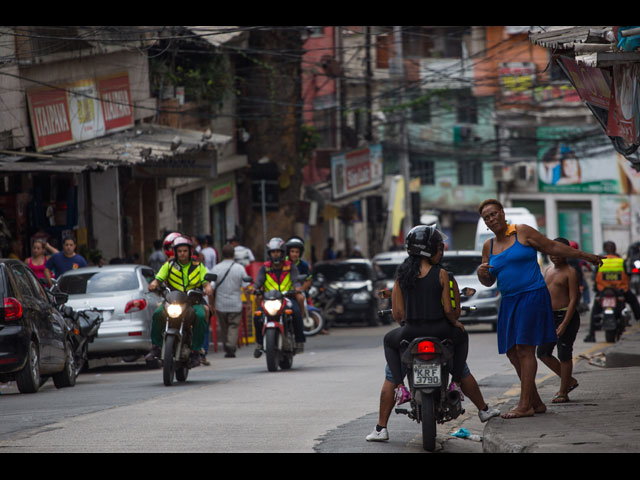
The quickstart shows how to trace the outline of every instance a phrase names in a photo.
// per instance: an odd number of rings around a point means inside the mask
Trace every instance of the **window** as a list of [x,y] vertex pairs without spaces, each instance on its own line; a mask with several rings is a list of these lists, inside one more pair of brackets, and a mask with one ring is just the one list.
[[434,161],[429,159],[427,155],[419,153],[410,152],[410,162],[411,176],[420,178],[422,185],[435,185],[435,166]]
[[456,98],[456,115],[458,123],[467,123],[478,124],[478,111],[477,100],[475,96],[473,96],[470,90],[462,90]]
[[22,296],[34,297],[35,295],[29,280],[27,276],[27,272],[19,265],[11,265],[10,269],[11,269],[17,288]]
[[462,161],[458,162],[458,185],[475,185],[479,186],[483,185],[483,166],[481,161],[472,160],[468,161]]
[[62,291],[71,295],[76,294],[95,293],[114,292],[118,291],[135,290],[139,288],[138,278],[135,272],[125,271],[117,272],[111,271],[107,273],[89,273],[66,275],[61,278],[58,285]]

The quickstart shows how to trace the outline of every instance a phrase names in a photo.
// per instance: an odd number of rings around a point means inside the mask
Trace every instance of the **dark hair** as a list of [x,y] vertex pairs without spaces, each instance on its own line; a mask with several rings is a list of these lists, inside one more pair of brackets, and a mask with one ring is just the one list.
[[232,245],[228,243],[223,246],[222,251],[222,256],[227,259],[234,258],[235,252],[235,247]]
[[409,255],[397,269],[396,277],[400,287],[403,292],[406,292],[414,288],[416,281],[420,274],[422,257],[413,255]]
[[569,241],[566,238],[560,237],[556,238],[553,240],[564,244],[568,246],[570,246],[570,245]]
[[481,203],[478,209],[478,212],[481,216],[483,210],[485,206],[492,204],[496,205],[502,210],[504,209],[503,206],[498,200],[494,199],[487,199]]
[[162,240],[154,240],[153,244],[155,249],[158,250],[160,250],[162,247]]

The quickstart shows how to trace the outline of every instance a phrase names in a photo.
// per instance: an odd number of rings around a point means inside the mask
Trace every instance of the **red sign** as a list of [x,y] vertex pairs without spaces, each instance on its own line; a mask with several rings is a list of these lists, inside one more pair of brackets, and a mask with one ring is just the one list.
[[640,70],[636,64],[629,65],[615,65],[613,68],[613,85],[606,133],[610,136],[620,137],[628,143],[638,143],[640,140],[640,115],[638,86],[640,86]]
[[29,94],[29,98],[31,109],[32,123],[35,143],[38,149],[48,146],[69,143],[73,142],[73,137],[66,94],[66,90],[47,89],[34,91]]
[[346,156],[346,185],[347,191],[369,184],[371,181],[371,171],[369,153],[369,148],[355,152],[349,153]]
[[562,63],[569,75],[574,86],[583,100],[601,108],[608,109],[610,102],[611,91],[607,82],[603,75],[602,71],[598,68],[579,65],[574,61],[565,57],[561,57]]
[[110,131],[119,128],[127,127],[133,125],[133,112],[128,74],[120,74],[120,75],[108,78],[98,79],[98,89],[103,111],[105,130]]

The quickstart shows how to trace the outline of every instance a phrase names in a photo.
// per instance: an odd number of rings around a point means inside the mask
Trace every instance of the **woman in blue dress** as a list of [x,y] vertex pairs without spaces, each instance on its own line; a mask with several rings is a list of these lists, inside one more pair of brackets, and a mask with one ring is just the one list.
[[509,412],[502,414],[502,418],[519,418],[545,412],[546,407],[538,395],[535,380],[537,371],[536,346],[544,343],[557,341],[550,296],[537,260],[537,251],[555,256],[581,258],[597,266],[601,264],[602,257],[575,249],[561,243],[552,241],[531,227],[524,224],[508,225],[503,208],[498,200],[488,199],[480,205],[479,212],[488,228],[495,234],[494,238],[487,240],[483,246],[482,261],[477,273],[480,282],[486,286],[492,286],[496,281],[502,297],[498,318],[498,349],[501,354],[506,353],[521,380],[521,393],[518,405]]

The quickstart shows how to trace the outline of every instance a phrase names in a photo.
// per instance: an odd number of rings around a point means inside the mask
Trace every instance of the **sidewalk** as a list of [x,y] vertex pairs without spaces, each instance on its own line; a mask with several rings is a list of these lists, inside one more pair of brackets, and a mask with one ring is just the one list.
[[[575,364],[573,375],[579,382],[579,386],[569,394],[571,402],[562,404],[554,404],[550,401],[558,390],[560,383],[559,377],[553,375],[538,384],[539,394],[548,407],[546,413],[526,418],[512,419],[492,418],[484,428],[482,446],[484,453],[623,453],[640,452],[640,413],[638,409],[640,402],[640,328],[634,320],[632,325],[618,343],[605,345],[599,353],[586,358],[580,356]],[[519,400],[517,395],[506,400],[499,407],[503,413],[515,406]]]

